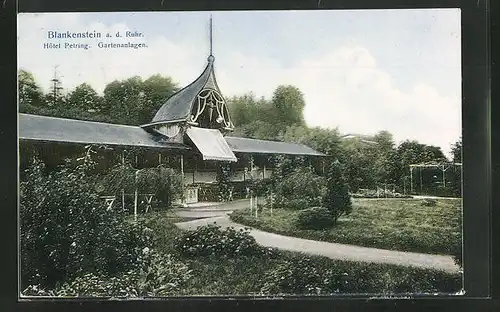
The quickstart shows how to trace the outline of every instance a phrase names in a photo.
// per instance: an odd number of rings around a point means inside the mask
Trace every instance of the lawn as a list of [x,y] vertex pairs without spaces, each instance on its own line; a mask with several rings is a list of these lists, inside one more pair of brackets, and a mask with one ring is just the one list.
[[294,223],[296,212],[284,209],[274,209],[272,216],[270,211],[265,209],[259,214],[257,219],[247,210],[236,211],[230,216],[233,221],[270,232],[291,236],[324,241],[387,249],[394,250],[439,254],[452,254],[461,244],[461,209],[462,205],[460,199],[438,199],[436,206],[422,206],[423,200],[411,199],[353,199],[353,210],[351,214],[341,218],[336,226],[325,230],[299,230]]
[[[338,261],[326,258],[276,250],[269,255],[264,255],[245,257],[221,257],[217,255],[206,257],[182,258],[175,249],[173,241],[175,237],[183,232],[172,223],[180,221],[169,212],[157,212],[140,217],[153,231],[155,239],[154,248],[166,253],[173,255],[189,266],[193,274],[188,286],[181,290],[177,295],[244,295],[275,294],[286,292],[292,293],[304,291],[317,283],[321,284],[317,291],[322,294],[333,293],[384,293],[417,292],[455,292],[461,288],[461,279],[460,274],[450,274],[438,271],[413,268],[392,265]],[[296,285],[302,282],[311,285]]]

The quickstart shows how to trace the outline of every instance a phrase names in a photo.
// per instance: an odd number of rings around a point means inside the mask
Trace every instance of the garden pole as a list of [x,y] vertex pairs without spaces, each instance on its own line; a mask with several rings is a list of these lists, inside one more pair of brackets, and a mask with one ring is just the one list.
[[253,196],[254,195],[250,194],[250,211],[252,214],[253,202]]
[[423,185],[422,172],[422,168],[419,168],[420,182],[420,190],[422,194],[423,191]]
[[273,194],[271,191],[271,201],[270,205],[271,207],[270,206],[271,212],[271,217],[273,214]]
[[138,172],[138,169],[135,173],[135,186],[134,203],[134,220],[137,221],[137,213],[138,197],[137,180],[139,170]]
[[255,200],[255,216],[257,219],[258,215],[258,198],[256,195]]
[[412,171],[413,173],[413,168],[414,167],[410,166],[410,194],[413,194],[413,178]]
[[443,183],[443,187],[446,188],[446,184],[445,175],[446,169],[444,168],[444,164],[442,167],[442,171],[443,175],[442,177]]
[[123,187],[122,190],[122,197],[121,195],[122,199],[122,211],[125,211],[125,204],[124,199],[125,201],[125,195]]
[[[183,154],[180,155],[180,159],[181,175],[183,180],[182,184],[184,187],[185,182],[184,171],[184,161]],[[180,202],[184,205],[185,201],[185,198],[184,193]]]

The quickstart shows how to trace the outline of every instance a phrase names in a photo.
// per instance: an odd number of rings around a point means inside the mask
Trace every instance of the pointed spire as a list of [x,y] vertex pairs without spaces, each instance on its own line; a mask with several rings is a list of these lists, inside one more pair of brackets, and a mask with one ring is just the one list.
[[210,56],[213,56],[212,43],[213,30],[212,29],[212,14],[210,14],[210,22],[209,27],[210,35],[209,33],[210,45]]

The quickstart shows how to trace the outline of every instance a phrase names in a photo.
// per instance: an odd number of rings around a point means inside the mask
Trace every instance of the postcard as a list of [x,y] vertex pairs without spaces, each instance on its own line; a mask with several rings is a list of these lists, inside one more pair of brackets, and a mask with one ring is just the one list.
[[400,10],[233,11],[65,13],[19,13],[18,18],[20,281],[21,297],[137,298],[203,296],[327,296],[357,294],[372,296],[404,296],[410,294],[462,294],[462,177],[461,26],[459,9]]

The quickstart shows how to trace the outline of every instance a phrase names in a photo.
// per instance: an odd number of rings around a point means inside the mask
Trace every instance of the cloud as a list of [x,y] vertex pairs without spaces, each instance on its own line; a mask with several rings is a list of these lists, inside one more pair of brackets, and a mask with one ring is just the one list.
[[[278,85],[291,84],[300,88],[304,94],[306,102],[305,117],[309,125],[334,128],[338,126],[341,132],[372,134],[384,129],[390,131],[398,142],[407,139],[414,139],[426,144],[441,146],[444,152],[449,152],[449,146],[459,138],[461,133],[461,106],[460,95],[444,95],[426,81],[415,82],[412,88],[403,91],[397,87],[391,75],[379,67],[374,56],[362,44],[347,43],[325,50],[321,57],[301,59],[286,67],[274,57],[253,56],[235,48],[217,52],[215,65],[218,82],[225,97],[251,92],[258,96],[271,97],[273,91]],[[63,87],[69,90],[84,82],[90,83],[98,92],[102,92],[106,84],[116,79],[122,79],[137,75],[144,78],[157,73],[170,76],[182,86],[188,84],[198,76],[206,64],[206,50],[188,41],[174,42],[162,36],[126,39],[131,42],[145,42],[149,47],[141,49],[125,49],[51,50],[43,49],[43,43],[47,42],[46,30],[69,31],[81,31],[86,30],[112,34],[131,30],[126,23],[107,24],[102,22],[86,24],[81,14],[67,14],[24,14],[19,16],[19,66],[33,72],[45,89],[49,88],[55,65],[59,65],[58,70],[62,75]],[[97,44],[94,38],[81,43]]]

